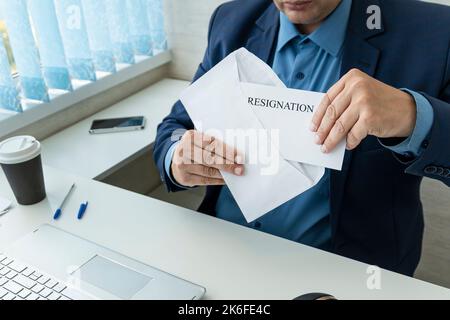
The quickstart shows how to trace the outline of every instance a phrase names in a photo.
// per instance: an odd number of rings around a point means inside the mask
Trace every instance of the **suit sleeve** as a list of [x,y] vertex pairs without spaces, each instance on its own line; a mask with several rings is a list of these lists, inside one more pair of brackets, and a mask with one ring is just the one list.
[[430,103],[434,112],[434,117],[432,129],[428,137],[423,143],[424,150],[422,154],[410,164],[406,171],[407,173],[426,177],[439,180],[450,187],[450,51],[447,65],[444,89],[441,92],[439,99],[423,93],[422,94]]
[[[173,144],[180,140],[184,133],[188,130],[194,129],[194,126],[181,101],[177,101],[173,107],[170,114],[158,125],[157,134],[153,150],[153,157],[160,174],[161,181],[166,185],[168,192],[174,192],[184,190],[186,188],[180,188],[177,184],[173,183],[165,169],[165,159],[167,153]],[[210,22],[208,36],[208,46],[203,61],[199,66],[192,82],[194,82],[206,73],[210,69],[213,67],[214,63],[212,60],[211,47],[211,35],[213,34],[214,22],[220,9],[220,5],[213,14]]]

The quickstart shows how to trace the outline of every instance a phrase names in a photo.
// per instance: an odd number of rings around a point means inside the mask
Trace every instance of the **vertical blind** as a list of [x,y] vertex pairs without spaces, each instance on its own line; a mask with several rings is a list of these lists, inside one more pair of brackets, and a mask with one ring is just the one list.
[[[23,112],[22,101],[27,100],[42,102],[50,101],[50,90],[55,89],[67,91],[73,91],[74,80],[96,81],[100,72],[105,73],[115,73],[118,66],[124,66],[136,63],[138,57],[150,57],[167,50],[167,42],[164,29],[163,8],[162,0],[0,0],[0,20],[5,23],[9,46],[6,45],[5,35],[0,35],[0,109]],[[8,54],[11,50],[17,74],[12,74],[13,67]]]

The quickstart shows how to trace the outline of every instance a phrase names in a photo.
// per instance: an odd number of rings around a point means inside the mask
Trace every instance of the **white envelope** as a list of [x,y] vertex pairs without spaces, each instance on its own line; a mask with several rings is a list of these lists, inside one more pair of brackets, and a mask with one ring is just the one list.
[[[248,222],[252,222],[272,210],[311,188],[319,182],[326,170],[322,167],[314,166],[287,161],[281,157],[278,148],[273,142],[270,147],[272,151],[263,162],[254,151],[236,144],[236,140],[227,138],[227,130],[241,130],[244,136],[247,130],[262,132],[268,132],[247,105],[245,94],[242,89],[241,82],[255,83],[271,86],[285,86],[265,63],[242,47],[228,56],[183,92],[180,98],[197,130],[222,139],[225,143],[235,146],[245,154],[247,160],[254,156],[260,160],[256,163],[246,164],[245,176],[240,177],[222,172],[223,177],[233,196]],[[278,167],[277,171],[268,175],[274,167]]]

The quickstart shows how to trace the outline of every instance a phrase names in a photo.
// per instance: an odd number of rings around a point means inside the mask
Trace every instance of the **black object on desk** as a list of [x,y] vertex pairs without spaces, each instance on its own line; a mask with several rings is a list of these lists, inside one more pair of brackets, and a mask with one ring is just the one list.
[[329,294],[321,293],[308,293],[295,298],[293,300],[311,301],[316,300],[337,300],[335,297]]

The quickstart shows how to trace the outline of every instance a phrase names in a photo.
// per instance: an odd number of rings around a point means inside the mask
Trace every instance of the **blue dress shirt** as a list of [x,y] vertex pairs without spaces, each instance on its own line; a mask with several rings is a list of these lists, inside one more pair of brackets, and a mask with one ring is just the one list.
[[[352,0],[343,0],[336,9],[320,26],[316,31],[309,35],[300,34],[296,26],[289,21],[286,15],[280,12],[280,27],[274,60],[273,69],[284,83],[291,88],[321,92],[325,92],[338,81],[340,77],[344,42],[351,9]],[[227,186],[223,186],[216,205],[216,217],[318,248],[327,249],[331,239],[330,208],[330,170],[326,170],[325,175],[317,185],[304,193],[273,210],[252,223],[248,224]],[[417,107],[417,122],[413,134],[399,145],[386,147],[397,153],[418,156],[421,152],[421,145],[428,135],[433,123],[433,110],[430,103],[421,95],[415,92],[405,89],[410,94],[414,97]],[[170,178],[170,169],[171,161],[176,146],[176,142],[170,149],[166,155],[165,168]]]

